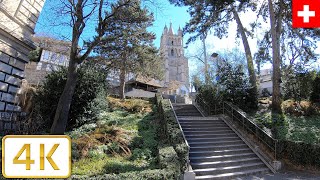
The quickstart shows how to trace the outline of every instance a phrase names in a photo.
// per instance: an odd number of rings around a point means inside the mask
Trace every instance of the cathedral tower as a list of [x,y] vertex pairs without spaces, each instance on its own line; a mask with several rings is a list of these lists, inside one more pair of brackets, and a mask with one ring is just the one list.
[[184,55],[183,42],[182,31],[180,26],[176,35],[173,30],[172,23],[170,23],[169,29],[165,25],[161,39],[160,50],[165,60],[165,69],[166,69],[165,73],[164,86],[167,87],[174,82],[179,82],[179,88],[175,90],[169,90],[168,94],[189,94],[189,74],[188,59]]

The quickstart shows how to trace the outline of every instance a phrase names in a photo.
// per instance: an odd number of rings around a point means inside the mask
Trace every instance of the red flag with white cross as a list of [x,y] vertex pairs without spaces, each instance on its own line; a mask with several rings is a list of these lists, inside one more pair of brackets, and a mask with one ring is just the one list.
[[293,28],[319,28],[320,26],[320,0],[293,0],[292,3],[292,14],[293,24]]

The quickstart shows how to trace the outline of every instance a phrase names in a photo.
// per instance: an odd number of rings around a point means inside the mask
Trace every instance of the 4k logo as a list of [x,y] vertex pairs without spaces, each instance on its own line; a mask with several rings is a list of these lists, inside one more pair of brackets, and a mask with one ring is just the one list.
[[67,136],[32,136],[17,136],[14,135],[10,136],[5,136],[2,140],[2,172],[5,178],[68,178],[71,174],[71,139]]
[[320,27],[320,20],[319,22],[320,16],[320,0],[293,0],[292,3],[292,11],[293,27],[296,28],[316,28]]

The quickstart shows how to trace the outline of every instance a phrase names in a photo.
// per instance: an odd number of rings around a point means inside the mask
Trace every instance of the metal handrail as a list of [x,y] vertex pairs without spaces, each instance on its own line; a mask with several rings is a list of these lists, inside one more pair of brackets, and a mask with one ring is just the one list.
[[[243,111],[239,111],[237,107],[236,109],[231,103],[227,102],[222,102],[222,108],[218,110],[222,110],[222,114],[226,114],[227,113],[231,114],[231,118],[232,120],[236,119],[241,123],[242,121],[242,126],[244,130],[250,131],[252,133],[264,144],[274,152],[274,157],[276,161],[277,157],[277,145],[279,141],[279,140],[274,138],[258,126],[248,118],[245,115]],[[212,115],[211,108],[204,100],[204,99],[197,95],[195,100],[196,104],[200,106],[206,112],[209,116]],[[260,136],[262,135],[257,134],[257,131],[259,131],[273,142],[273,147]],[[254,131],[248,127],[247,123],[254,126],[255,130]],[[237,112],[241,117],[241,119],[237,118],[233,112]],[[214,106],[215,111],[214,113],[216,116],[217,112],[217,104],[214,104]],[[230,111],[225,107],[230,107]]]
[[[182,133],[183,138],[185,143],[186,144],[188,149],[187,150],[188,155],[187,158],[187,169],[188,171],[192,169],[189,168],[191,167],[190,164],[189,154],[190,150],[190,146],[187,141],[181,126],[179,122],[176,114],[173,108],[173,106],[170,100],[169,102],[170,106],[174,114],[175,119],[177,124],[178,124],[179,128]],[[161,100],[163,100],[163,96],[161,94],[160,98],[161,96]]]
[[[242,121],[242,127],[254,134],[259,140],[273,151],[274,151],[274,155],[275,161],[277,158],[277,145],[279,141],[279,140],[274,138],[258,126],[248,118],[245,115],[243,111],[239,111],[237,107],[236,109],[231,103],[227,102],[223,102],[223,105],[224,113],[222,114],[226,114],[225,112],[227,112],[231,114],[231,116],[232,120],[236,119],[237,120],[241,123]],[[254,131],[246,125],[245,124],[245,120],[255,127],[256,130],[258,130],[263,133],[266,137],[271,139],[273,142],[274,147],[273,147],[268,143],[259,135],[258,136],[257,131]],[[234,112],[236,112],[241,115],[241,120],[234,115]],[[229,106],[231,110],[231,111],[228,110],[225,105]]]

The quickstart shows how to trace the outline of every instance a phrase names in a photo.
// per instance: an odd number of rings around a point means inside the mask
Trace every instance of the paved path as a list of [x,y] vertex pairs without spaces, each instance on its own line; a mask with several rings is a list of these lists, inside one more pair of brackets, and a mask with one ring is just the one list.
[[320,174],[312,174],[304,172],[298,172],[286,171],[288,172],[284,172],[273,174],[267,174],[254,176],[242,177],[236,179],[238,180],[320,180]]

